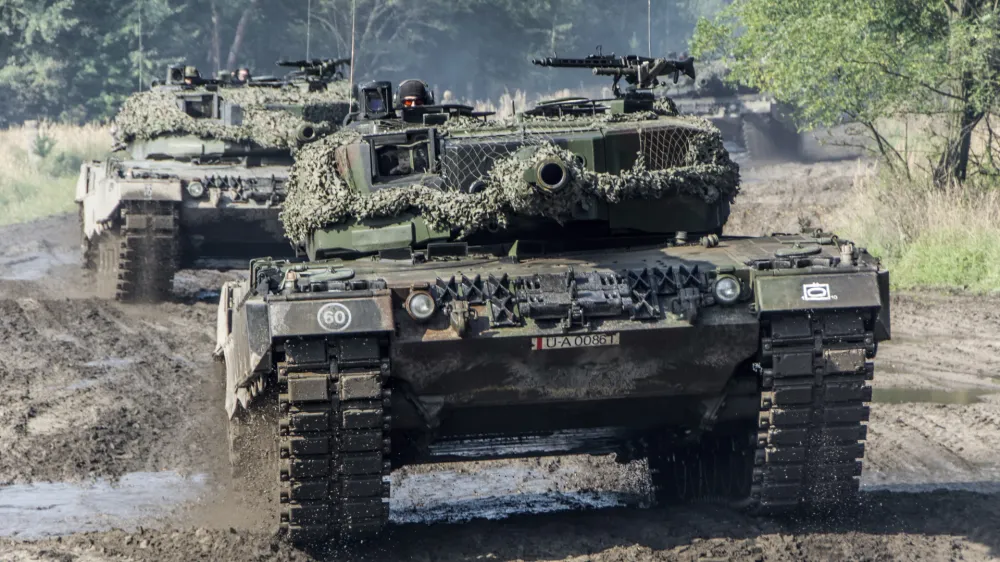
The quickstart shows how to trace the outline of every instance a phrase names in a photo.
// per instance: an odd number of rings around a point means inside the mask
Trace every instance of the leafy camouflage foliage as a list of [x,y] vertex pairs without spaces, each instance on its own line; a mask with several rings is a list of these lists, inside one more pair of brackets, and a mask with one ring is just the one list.
[[[193,118],[177,107],[176,91],[156,90],[138,93],[129,98],[113,122],[116,140],[127,142],[150,139],[159,136],[173,134],[191,134],[203,138],[242,143],[249,142],[262,147],[294,148],[296,129],[306,122],[339,125],[349,110],[349,88],[345,81],[329,84],[327,91],[315,92],[303,92],[290,87],[282,88],[245,87],[219,89],[219,97],[241,106],[243,111],[243,125],[229,126],[218,120]],[[272,104],[302,106],[301,116],[297,112],[267,107]],[[206,90],[184,90],[184,93],[210,93]]]

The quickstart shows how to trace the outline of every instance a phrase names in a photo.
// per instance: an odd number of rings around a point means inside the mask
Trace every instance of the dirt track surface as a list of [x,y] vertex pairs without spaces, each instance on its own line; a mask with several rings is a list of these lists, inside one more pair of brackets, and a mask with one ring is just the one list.
[[[1000,299],[912,292],[892,298],[893,342],[880,348],[861,502],[833,518],[775,520],[752,517],[725,506],[707,504],[668,509],[646,507],[643,464],[619,466],[607,458],[557,458],[410,468],[394,473],[393,523],[376,547],[344,546],[329,552],[301,552],[275,541],[268,516],[254,510],[254,500],[229,488],[220,386],[212,362],[215,305],[194,301],[199,289],[212,289],[226,275],[185,272],[177,286],[177,302],[156,306],[121,306],[92,299],[77,264],[75,217],[59,217],[0,230],[0,330],[7,352],[0,357],[0,532],[8,521],[30,521],[60,508],[41,504],[21,512],[4,503],[4,488],[40,495],[47,482],[128,482],[137,475],[173,475],[192,495],[152,514],[137,513],[105,525],[127,529],[72,532],[57,539],[0,538],[0,560],[32,561],[175,560],[597,560],[608,561],[705,559],[768,560],[1000,560],[1000,405],[1000,385]],[[782,165],[756,172],[763,180],[747,184],[748,208],[743,224],[748,230],[797,230],[797,212],[787,208],[789,193],[806,193],[794,180],[833,186],[813,211],[817,219],[834,206],[856,163]],[[181,494],[165,490],[162,500],[166,504]],[[100,517],[87,523],[102,528]]]

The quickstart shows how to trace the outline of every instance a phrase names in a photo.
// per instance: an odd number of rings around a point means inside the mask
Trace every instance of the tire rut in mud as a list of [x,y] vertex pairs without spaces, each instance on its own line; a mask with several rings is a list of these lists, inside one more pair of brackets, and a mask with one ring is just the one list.
[[5,353],[0,356],[0,451],[0,482],[6,483],[118,476],[128,471],[197,468],[193,451],[205,445],[189,438],[212,431],[211,424],[201,423],[217,409],[212,397],[222,395],[211,375],[210,359],[203,351],[212,342],[211,306],[169,306],[157,309],[137,307],[125,308],[96,299],[68,300],[21,298],[0,300],[0,332],[5,340]]

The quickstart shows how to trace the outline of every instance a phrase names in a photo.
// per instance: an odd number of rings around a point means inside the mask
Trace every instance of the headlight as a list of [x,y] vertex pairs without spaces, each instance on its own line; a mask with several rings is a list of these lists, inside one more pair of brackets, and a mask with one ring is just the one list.
[[205,194],[205,189],[202,183],[198,181],[193,181],[188,183],[186,189],[190,196],[194,198],[198,198]]
[[715,282],[714,287],[714,293],[716,300],[723,304],[732,304],[738,300],[742,291],[741,285],[738,279],[728,276],[719,277]]
[[435,301],[431,295],[425,292],[413,292],[407,297],[405,305],[406,309],[413,319],[419,322],[425,322],[433,315],[436,309]]

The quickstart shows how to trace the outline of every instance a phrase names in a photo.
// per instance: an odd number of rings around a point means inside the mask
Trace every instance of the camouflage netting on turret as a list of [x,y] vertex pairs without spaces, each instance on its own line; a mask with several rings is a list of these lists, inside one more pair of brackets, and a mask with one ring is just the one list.
[[[237,143],[251,142],[265,148],[295,148],[296,129],[306,122],[340,124],[349,110],[347,83],[335,82],[328,85],[327,91],[304,92],[292,87],[274,88],[255,87],[219,88],[218,93],[222,99],[241,106],[243,113],[242,125],[226,125],[220,120],[192,117],[178,107],[177,94],[209,94],[208,90],[155,90],[138,93],[129,98],[113,121],[113,130],[117,142],[145,140],[168,134],[185,134]],[[302,106],[301,114],[269,106]]]
[[[721,135],[712,127],[693,135],[682,165],[661,170],[649,170],[640,157],[633,168],[618,175],[588,171],[567,151],[549,142],[542,142],[496,161],[485,179],[486,187],[473,194],[444,190],[421,183],[422,176],[414,176],[414,185],[380,190],[364,195],[357,193],[336,173],[335,152],[337,147],[357,141],[359,137],[354,131],[342,131],[306,147],[300,152],[287,184],[288,194],[280,217],[291,240],[304,240],[311,231],[337,222],[398,216],[410,212],[417,212],[435,229],[456,230],[465,235],[490,226],[505,227],[514,215],[543,216],[558,220],[568,219],[575,208],[602,202],[613,203],[633,199],[654,199],[673,194],[692,195],[711,203],[723,198],[732,201],[738,191],[739,172],[722,145]],[[568,184],[555,194],[545,193],[524,180],[524,171],[550,159],[559,159],[568,174]]]

